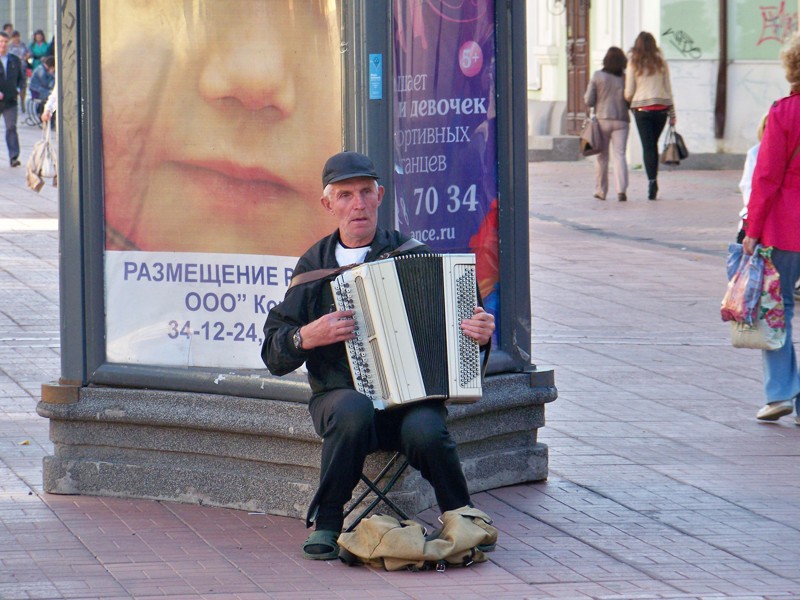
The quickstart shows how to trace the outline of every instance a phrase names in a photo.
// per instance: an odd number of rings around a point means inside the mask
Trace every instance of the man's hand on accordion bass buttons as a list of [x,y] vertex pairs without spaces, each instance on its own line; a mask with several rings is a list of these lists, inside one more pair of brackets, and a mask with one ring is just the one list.
[[468,319],[464,319],[461,324],[462,331],[468,336],[476,340],[481,346],[488,343],[495,329],[495,321],[494,316],[484,310],[482,307],[478,306],[474,310],[473,316]]
[[356,322],[353,318],[355,312],[351,310],[331,312],[304,326],[300,330],[303,349],[308,350],[318,347],[353,339]]

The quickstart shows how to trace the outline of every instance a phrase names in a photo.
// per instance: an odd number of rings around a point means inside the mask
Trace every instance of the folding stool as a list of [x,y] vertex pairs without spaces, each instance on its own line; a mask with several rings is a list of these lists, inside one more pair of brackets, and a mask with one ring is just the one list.
[[[407,520],[411,518],[393,501],[387,497],[394,485],[409,466],[408,460],[398,451],[394,453],[387,463],[375,478],[371,480],[362,473],[360,477],[367,487],[350,505],[345,511],[344,515],[345,519],[355,510],[358,505],[372,493],[376,496],[344,531],[351,532],[358,524],[363,519],[382,502],[398,516],[400,520]],[[394,472],[383,487],[379,487],[381,482],[394,467]]]

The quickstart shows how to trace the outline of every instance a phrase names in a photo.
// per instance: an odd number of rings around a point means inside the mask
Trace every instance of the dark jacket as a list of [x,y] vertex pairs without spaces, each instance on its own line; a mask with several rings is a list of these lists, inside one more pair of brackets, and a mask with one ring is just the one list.
[[48,72],[44,64],[40,64],[33,72],[28,85],[28,88],[34,97],[39,99],[46,100],[50,94],[55,84],[55,76]]
[[18,57],[8,52],[7,57],[7,68],[4,73],[0,74],[0,91],[3,95],[3,99],[0,102],[0,110],[12,107],[17,105],[18,88],[22,86],[25,82],[25,75],[22,69],[21,62]]
[[[327,313],[335,310],[330,283],[332,276],[299,285],[288,290],[283,301],[269,311],[264,327],[264,341],[261,353],[262,359],[271,373],[278,376],[290,373],[306,363],[309,383],[314,394],[342,388],[354,388],[344,343],[338,343],[316,348],[309,351],[297,351],[292,341],[292,336],[298,328],[315,320]],[[316,243],[300,258],[294,271],[294,275],[318,269],[339,267],[334,253],[340,236],[338,230]],[[378,229],[364,262],[370,262],[397,248],[410,238],[398,232]],[[425,245],[414,248],[412,253],[431,252]]]

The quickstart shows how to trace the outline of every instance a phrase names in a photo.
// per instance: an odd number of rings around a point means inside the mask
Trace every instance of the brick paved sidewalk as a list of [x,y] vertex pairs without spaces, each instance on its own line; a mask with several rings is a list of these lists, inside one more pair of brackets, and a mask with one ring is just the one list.
[[[723,263],[726,243],[734,236],[739,203],[736,172],[667,172],[660,177],[661,201],[643,201],[646,177],[632,172],[628,203],[593,200],[591,162],[534,164],[531,168],[531,212],[534,363],[555,369],[560,398],[548,407],[542,439],[550,445],[551,475],[546,483],[514,486],[475,495],[474,503],[494,516],[502,538],[489,563],[440,573],[391,573],[302,560],[298,549],[307,532],[299,520],[176,503],[43,494],[41,487],[41,458],[52,451],[45,420],[34,413],[41,383],[58,378],[59,350],[58,284],[57,201],[53,188],[36,195],[24,187],[24,169],[11,169],[0,159],[0,474],[0,598],[152,599],[511,598],[551,599],[799,599],[800,428],[785,418],[777,424],[755,423],[754,415],[761,402],[759,354],[731,349],[717,311],[724,286]],[[39,133],[21,125],[24,158]],[[418,517],[432,522],[434,510]]]

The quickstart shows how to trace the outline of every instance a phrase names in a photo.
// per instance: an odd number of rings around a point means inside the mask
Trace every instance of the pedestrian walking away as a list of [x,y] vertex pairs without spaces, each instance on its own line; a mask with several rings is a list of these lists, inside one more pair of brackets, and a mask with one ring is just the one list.
[[669,68],[651,33],[642,31],[638,36],[630,52],[629,68],[625,80],[625,98],[630,104],[639,133],[642,147],[644,167],[648,178],[648,200],[656,200],[659,188],[657,180],[659,155],[658,148],[658,140],[668,119],[671,126],[676,125],[676,115],[671,86]]
[[795,422],[800,426],[800,418],[797,414],[800,391],[800,381],[795,350],[792,340],[792,320],[795,304],[794,294],[795,284],[800,277],[800,172],[800,63],[800,36],[796,32],[781,52],[781,58],[790,88],[790,95],[775,102],[769,112],[753,175],[752,190],[747,209],[746,234],[743,241],[743,251],[752,255],[757,244],[773,248],[772,258],[780,277],[780,291],[784,306],[786,337],[783,346],[776,350],[762,350],[763,380],[766,403],[757,413],[757,419],[764,421],[775,421],[796,411]]
[[594,109],[602,134],[600,152],[596,157],[595,170],[596,176],[594,197],[604,201],[608,191],[608,171],[610,155],[618,201],[627,201],[628,171],[625,157],[630,121],[627,103],[624,98],[624,75],[627,59],[622,49],[615,47],[610,47],[603,60],[603,68],[594,73],[587,87],[584,99],[587,105]]

